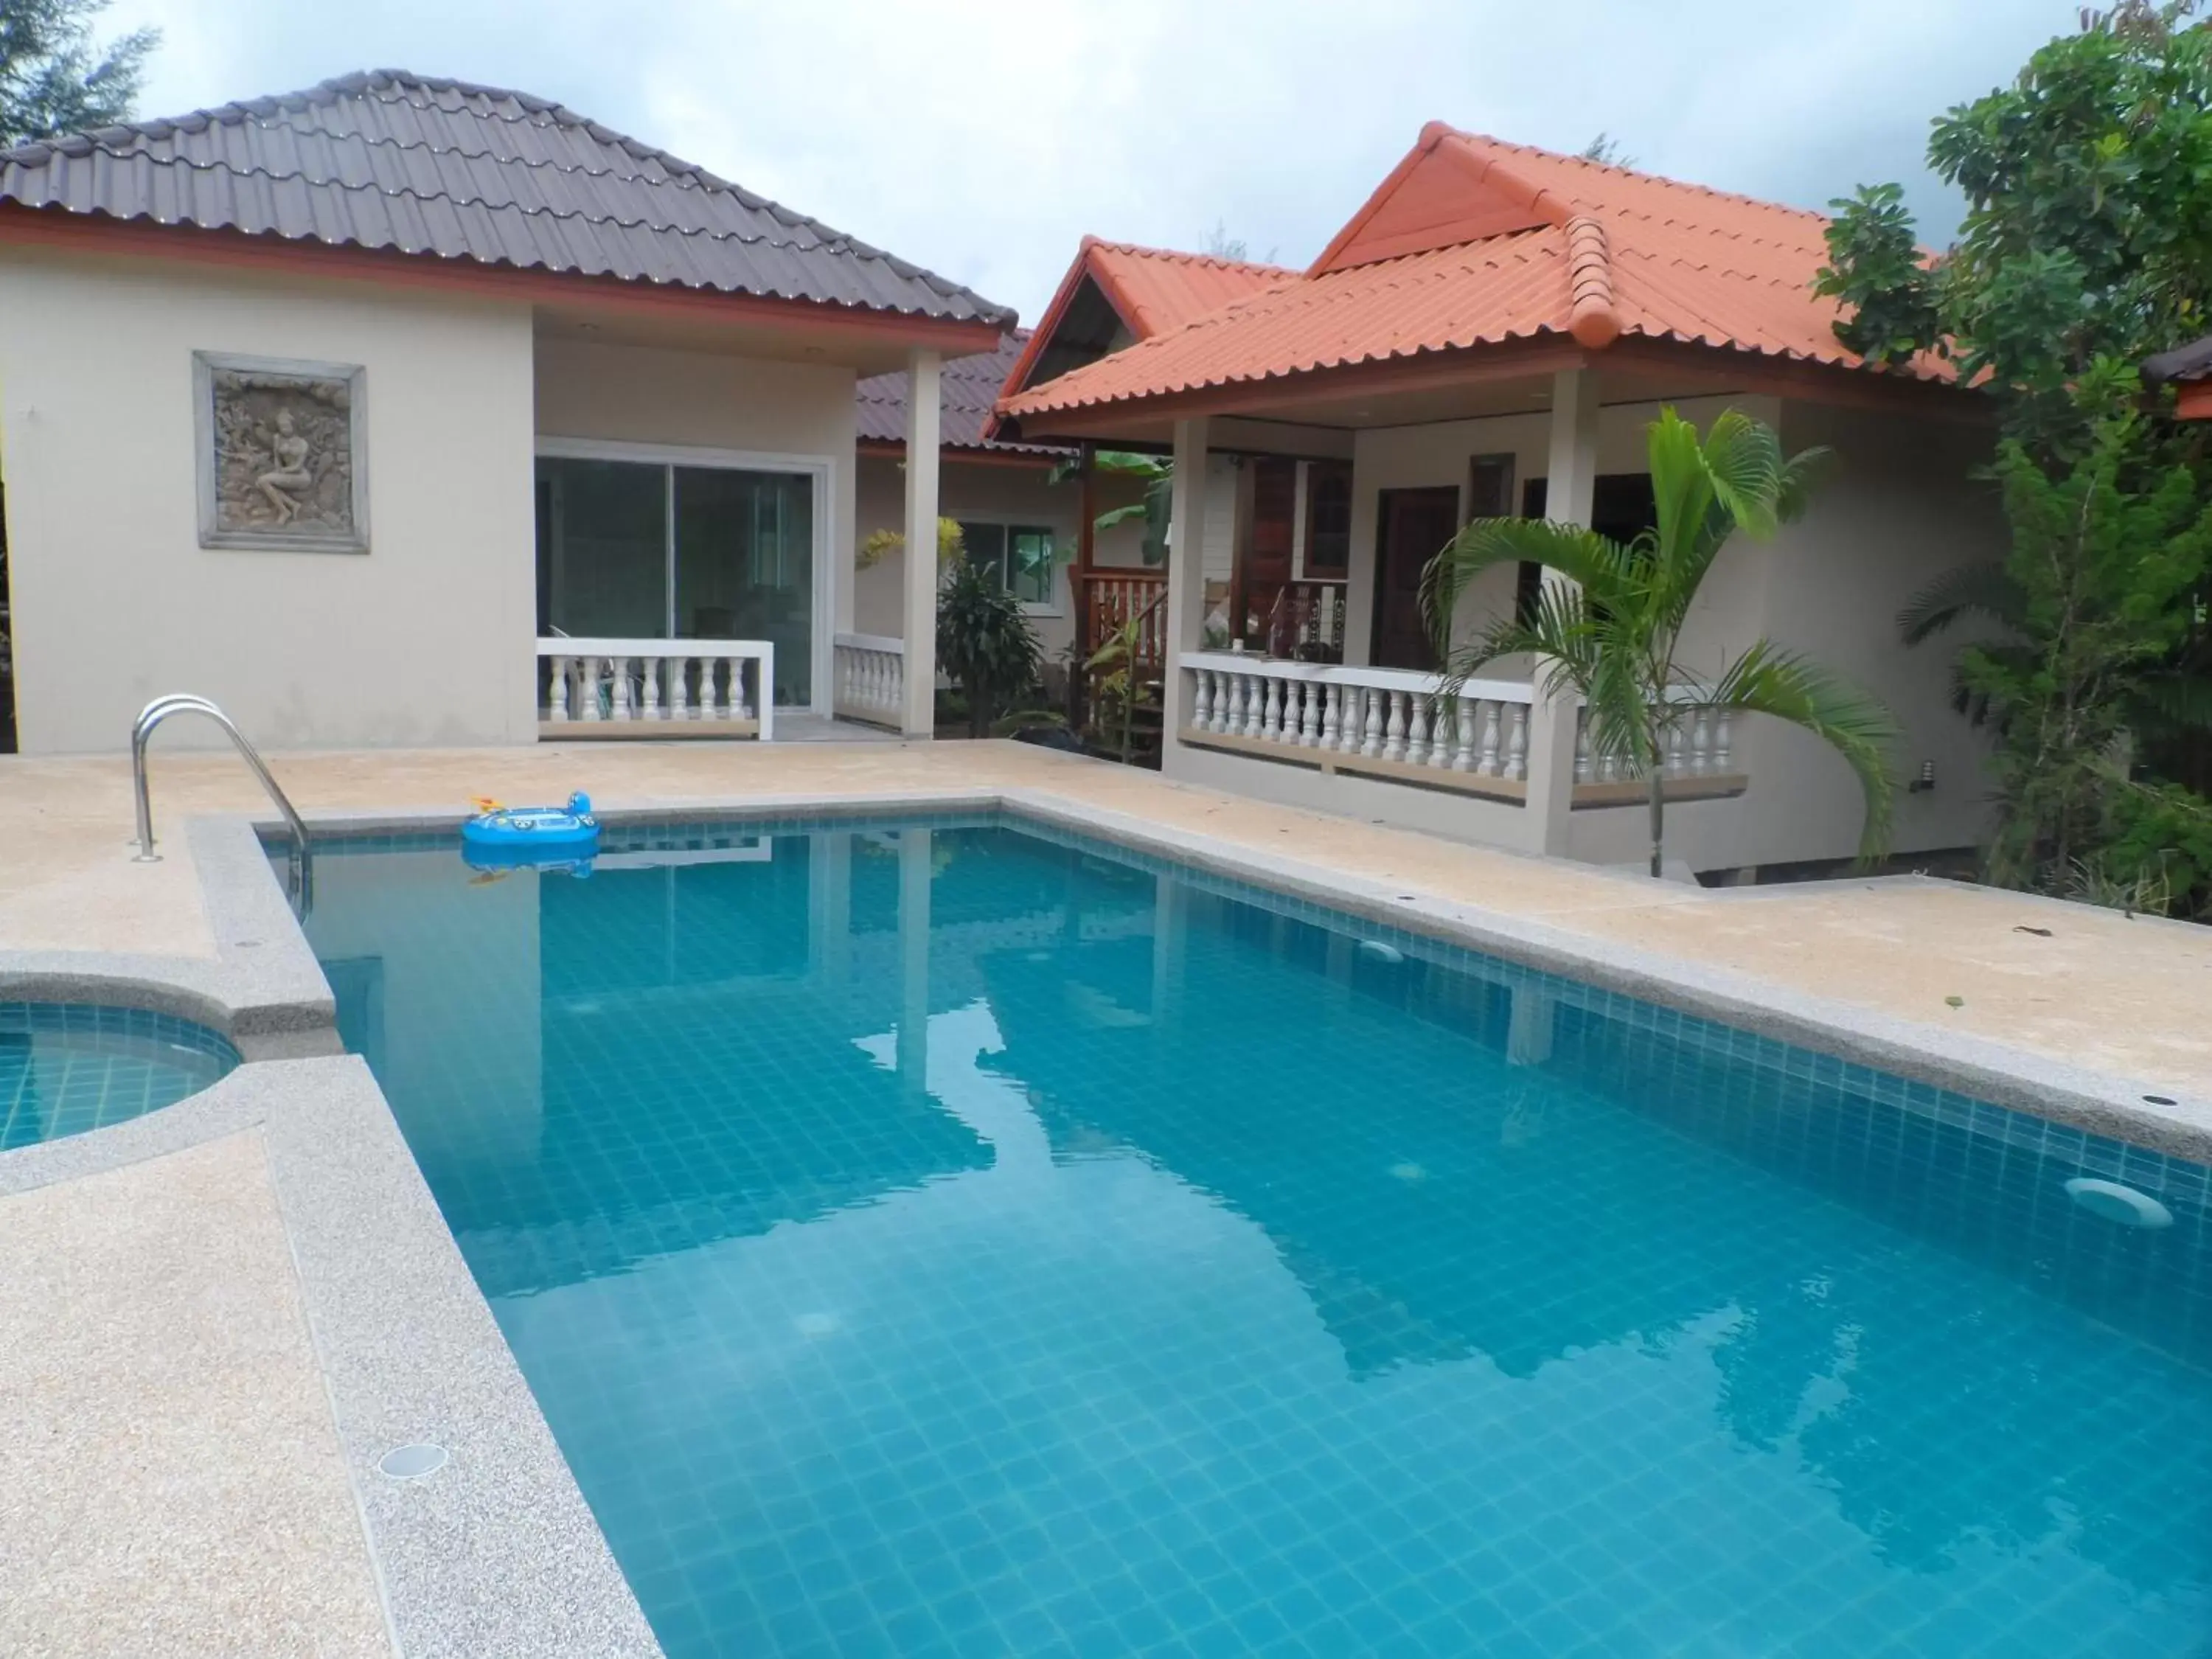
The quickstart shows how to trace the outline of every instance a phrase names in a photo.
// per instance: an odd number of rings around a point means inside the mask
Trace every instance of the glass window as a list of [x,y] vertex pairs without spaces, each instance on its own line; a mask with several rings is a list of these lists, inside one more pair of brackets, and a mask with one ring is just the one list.
[[665,469],[655,465],[544,458],[539,460],[539,627],[577,637],[662,638],[666,632],[668,559]]
[[1008,583],[1018,598],[1030,604],[1046,605],[1053,601],[1055,554],[1054,534],[1049,529],[1012,526],[1009,530]]
[[1341,580],[1347,575],[1352,517],[1352,466],[1347,462],[1315,461],[1310,467],[1304,575],[1313,580]]
[[1054,600],[1056,548],[1054,534],[1049,528],[980,521],[962,521],[963,544],[970,563],[992,572],[1000,582],[1027,605],[1048,605]]
[[811,701],[814,538],[811,476],[619,461],[543,457],[538,463],[538,609],[540,630],[580,637],[765,639],[775,645],[775,702],[804,706]]
[[811,701],[812,568],[811,483],[805,475],[765,474],[725,470],[678,467],[674,470],[676,579],[673,635],[679,638],[766,639],[775,645],[775,702],[802,706]]

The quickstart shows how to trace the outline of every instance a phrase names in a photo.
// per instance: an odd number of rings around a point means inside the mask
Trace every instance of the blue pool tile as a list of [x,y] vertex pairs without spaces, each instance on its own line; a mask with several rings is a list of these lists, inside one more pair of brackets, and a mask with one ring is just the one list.
[[[673,1659],[715,1655],[2201,1655],[2212,1545],[2212,1297],[2201,1168],[1060,832],[944,818],[625,827],[629,867],[472,884],[447,838],[368,838],[320,860],[310,936],[340,995],[343,1031],[370,1063],[609,1540]],[[2094,1171],[2157,1194],[2176,1224],[2134,1234],[2081,1212],[2062,1182]],[[1517,1000],[1552,1025],[1549,1056],[1516,1065],[1506,1042]]]

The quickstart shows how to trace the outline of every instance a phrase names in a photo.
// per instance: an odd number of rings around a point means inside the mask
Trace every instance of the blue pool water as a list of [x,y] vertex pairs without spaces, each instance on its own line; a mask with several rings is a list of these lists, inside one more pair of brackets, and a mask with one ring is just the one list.
[[[670,1655],[1805,1656],[2191,1656],[2212,1645],[2212,1277],[2206,1274],[2206,1171],[1129,856],[1002,825],[939,823],[616,833],[592,877],[473,874],[450,842],[353,843],[320,859],[310,936],[459,1243],[647,1615]],[[2175,1224],[2135,1231],[2078,1208],[2062,1183],[2086,1173],[2157,1194]]]
[[137,1010],[78,1005],[0,1002],[0,1152],[52,1139],[134,1118],[206,1088],[235,1067],[240,1057],[224,1037],[195,1024]]

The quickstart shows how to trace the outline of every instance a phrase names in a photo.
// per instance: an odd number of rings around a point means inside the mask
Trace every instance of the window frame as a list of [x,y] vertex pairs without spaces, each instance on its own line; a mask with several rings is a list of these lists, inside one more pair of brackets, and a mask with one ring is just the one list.
[[[1033,520],[989,513],[974,514],[956,511],[945,514],[961,526],[964,545],[969,526],[988,526],[1000,532],[1000,546],[996,565],[1001,586],[1007,586],[1007,566],[1017,535],[1038,534],[1049,538],[1054,554],[1047,576],[1047,598],[1034,600],[1017,595],[1026,616],[1056,618],[1066,615],[1064,568],[1065,562],[1059,555],[1066,539],[1060,526]],[[975,550],[971,546],[967,550],[972,557]]]
[[[533,442],[535,459],[625,462],[663,467],[672,498],[675,468],[806,475],[811,482],[812,614],[810,619],[810,702],[781,706],[826,715],[830,712],[834,624],[838,607],[836,562],[831,556],[831,489],[836,462],[831,455],[779,453],[540,435]],[[666,602],[672,611],[664,637],[672,638],[675,586],[673,567],[675,525],[672,502],[665,531],[671,562]],[[532,483],[533,562],[537,495]]]

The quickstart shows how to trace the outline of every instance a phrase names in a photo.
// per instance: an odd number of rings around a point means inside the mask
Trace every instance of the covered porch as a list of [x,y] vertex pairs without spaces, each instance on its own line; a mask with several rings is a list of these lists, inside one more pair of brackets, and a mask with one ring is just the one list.
[[[853,734],[930,732],[935,605],[930,564],[916,562],[923,582],[906,585],[897,634],[860,634],[852,628],[855,565],[853,390],[856,372],[892,362],[933,385],[943,352],[860,350],[850,365],[671,351],[661,336],[608,337],[605,325],[582,319],[539,328],[536,459],[536,725],[540,739],[793,738],[849,725]],[[904,524],[934,525],[939,482],[934,403],[917,398],[913,465],[904,467]]]
[[[1519,513],[1589,525],[1626,539],[1652,521],[1644,429],[1664,403],[1701,422],[1733,405],[1782,425],[1784,398],[1732,386],[1705,367],[1678,362],[1606,362],[1572,345],[1362,376],[1356,383],[1216,397],[1204,411],[1097,410],[1054,416],[1054,435],[1160,447],[1173,456],[1176,482],[1170,564],[1154,580],[1167,775],[1293,805],[1338,811],[1520,850],[1612,864],[1636,859],[1646,827],[1647,781],[1593,751],[1577,700],[1545,696],[1534,664],[1514,658],[1448,690],[1418,598],[1420,570],[1470,518]],[[1686,718],[1664,766],[1673,834],[1697,870],[1753,862],[1738,819],[1757,772],[1799,761],[1721,713]],[[1748,550],[1732,550],[1702,599],[1689,645],[1717,651],[1757,633],[1766,579]],[[1534,569],[1494,572],[1464,600],[1454,631],[1465,639],[1509,612],[1538,577]],[[1148,601],[1146,586],[1118,571],[1096,578],[1108,617]],[[1222,545],[1229,559],[1185,556],[1185,549]],[[1207,487],[1226,465],[1231,487]]]

